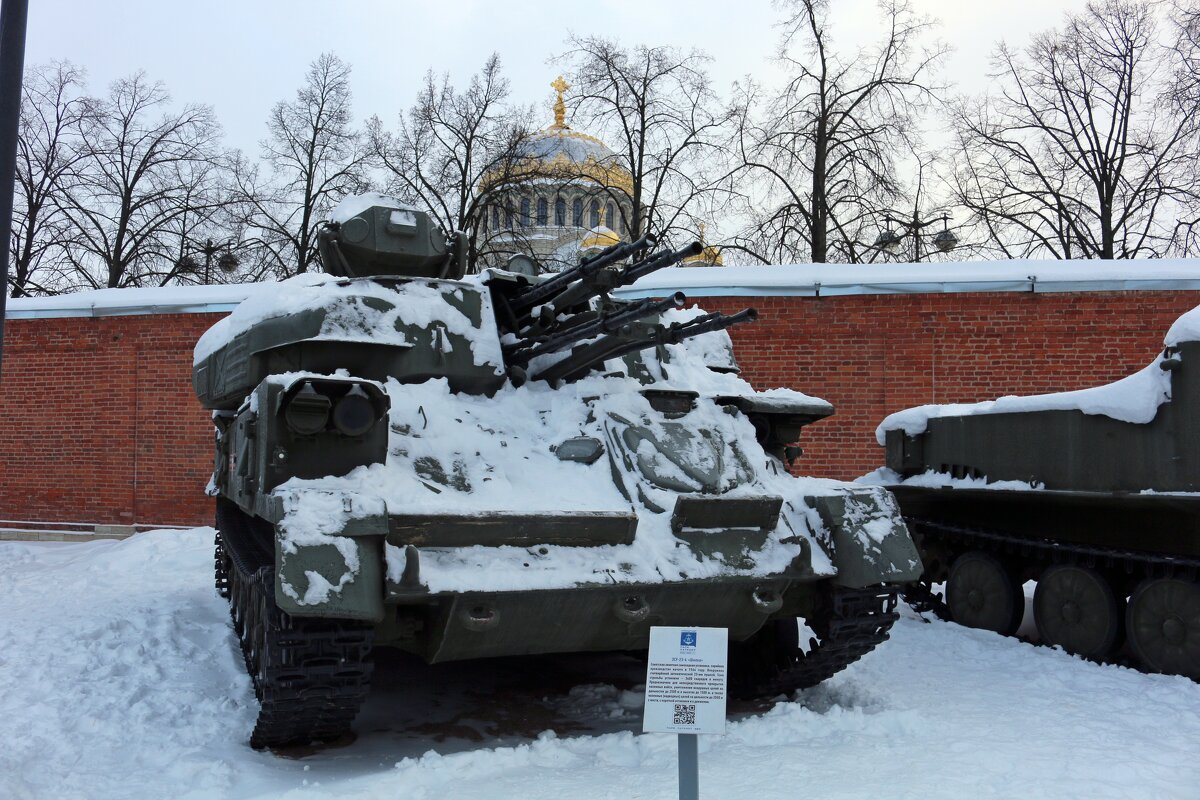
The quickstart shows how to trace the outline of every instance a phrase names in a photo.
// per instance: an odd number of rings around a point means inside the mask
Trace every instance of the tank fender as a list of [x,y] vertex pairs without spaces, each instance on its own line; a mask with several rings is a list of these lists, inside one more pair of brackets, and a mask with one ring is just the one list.
[[288,491],[271,495],[271,515],[276,523],[275,563],[276,569],[276,600],[280,609],[295,616],[336,618],[380,622],[384,619],[384,541],[388,528],[386,506],[380,498],[356,493],[312,490]]
[[863,487],[837,494],[804,498],[807,504],[818,512],[825,529],[825,535],[818,534],[818,538],[837,570],[836,584],[852,588],[862,588],[881,583],[903,583],[917,580],[923,572],[922,562],[893,496],[885,488]]

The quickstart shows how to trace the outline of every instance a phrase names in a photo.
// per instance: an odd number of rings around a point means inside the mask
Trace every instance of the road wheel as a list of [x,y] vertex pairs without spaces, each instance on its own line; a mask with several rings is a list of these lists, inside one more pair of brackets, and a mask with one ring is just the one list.
[[947,601],[952,619],[962,625],[996,632],[1005,635],[1012,635],[1019,627],[1024,611],[1024,596],[1021,586],[996,558],[984,552],[976,551],[962,554],[953,563],[946,585]]
[[1040,637],[1049,644],[1062,646],[1066,651],[1091,659],[1103,659],[1113,651],[1120,638],[1122,617],[1117,599],[1107,581],[1096,570],[1085,567],[1060,565],[1048,568],[1038,580],[1034,598],[1035,620]]
[[1145,667],[1158,672],[1183,675],[1200,680],[1200,584],[1177,579],[1160,578],[1143,581],[1136,589],[1130,599],[1126,613],[1127,628],[1130,647]]

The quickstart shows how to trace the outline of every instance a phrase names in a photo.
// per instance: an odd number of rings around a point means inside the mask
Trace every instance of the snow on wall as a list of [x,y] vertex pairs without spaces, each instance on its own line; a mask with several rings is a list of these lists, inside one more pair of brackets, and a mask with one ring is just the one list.
[[[1052,292],[1200,290],[1200,259],[1162,259],[1150,261],[1123,261],[1101,262],[1090,260],[1048,261],[1027,260],[906,264],[805,264],[726,267],[672,267],[652,274],[615,293],[630,300],[681,290],[695,297],[730,296],[818,296],[984,292]],[[50,297],[9,299],[5,317],[13,319],[52,316],[80,316],[227,311],[243,300],[277,291],[277,282],[222,285],[94,290]]]

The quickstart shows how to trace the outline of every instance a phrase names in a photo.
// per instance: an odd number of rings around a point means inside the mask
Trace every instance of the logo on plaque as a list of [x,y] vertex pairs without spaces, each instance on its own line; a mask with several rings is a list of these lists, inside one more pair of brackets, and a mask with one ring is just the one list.
[[680,652],[694,652],[697,645],[697,631],[685,630],[680,632]]

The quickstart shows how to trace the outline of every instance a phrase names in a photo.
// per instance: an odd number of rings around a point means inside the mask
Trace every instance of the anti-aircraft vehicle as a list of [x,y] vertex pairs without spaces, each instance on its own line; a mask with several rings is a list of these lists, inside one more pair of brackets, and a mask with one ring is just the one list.
[[[898,586],[920,575],[921,562],[890,494],[881,489],[793,476],[786,465],[802,427],[832,413],[829,403],[790,390],[756,391],[738,376],[726,327],[755,319],[751,309],[729,316],[688,309],[684,295],[629,302],[613,299],[611,291],[697,251],[658,249],[652,236],[610,247],[563,272],[532,277],[498,269],[466,277],[464,235],[441,232],[427,215],[377,195],[345,199],[319,236],[325,275],[298,276],[243,304],[199,339],[195,353],[193,387],[215,421],[216,570],[261,708],[250,744],[260,748],[343,738],[368,693],[374,646],[392,646],[434,662],[536,653],[645,650],[654,625],[717,626],[729,630],[732,689],[741,696],[768,697],[818,683],[883,642],[894,619]],[[812,635],[802,648],[800,617]]]

